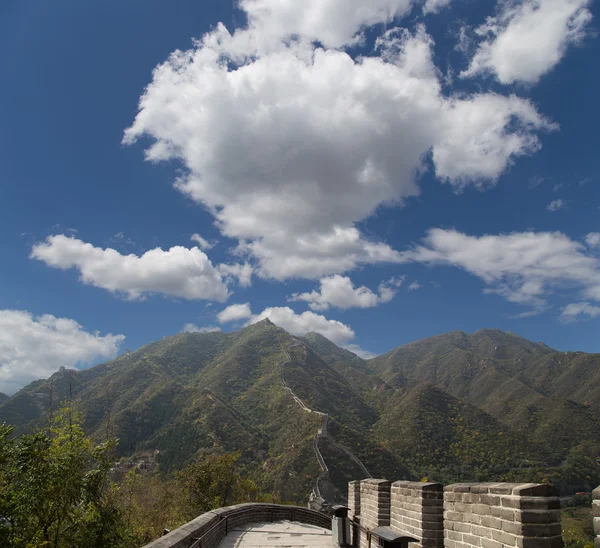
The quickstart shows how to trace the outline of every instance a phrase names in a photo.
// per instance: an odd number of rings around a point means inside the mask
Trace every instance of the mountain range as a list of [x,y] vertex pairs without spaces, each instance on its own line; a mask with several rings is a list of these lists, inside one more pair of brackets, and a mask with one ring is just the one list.
[[[163,339],[86,370],[61,369],[48,379],[33,382],[9,398],[0,394],[0,421],[13,425],[17,435],[40,423],[49,412],[70,397],[81,414],[85,431],[98,439],[110,432],[119,438],[119,454],[124,457],[143,450],[157,450],[160,473],[168,475],[204,451],[242,451],[241,463],[252,477],[286,501],[304,503],[316,484],[327,501],[343,501],[346,482],[369,475],[397,479],[430,479],[444,482],[502,480],[552,482],[563,491],[588,490],[600,482],[600,355],[559,351],[500,330],[484,329],[471,334],[452,332],[401,346],[368,362],[314,332],[299,339],[266,320],[235,332],[183,333]],[[327,472],[315,453],[321,454]]]

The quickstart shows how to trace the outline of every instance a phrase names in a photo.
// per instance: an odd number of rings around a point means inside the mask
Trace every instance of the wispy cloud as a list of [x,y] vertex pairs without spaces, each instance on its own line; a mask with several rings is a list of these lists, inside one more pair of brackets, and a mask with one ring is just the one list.
[[557,211],[565,207],[566,206],[566,202],[560,198],[549,203],[547,207],[546,208],[548,211],[553,212]]

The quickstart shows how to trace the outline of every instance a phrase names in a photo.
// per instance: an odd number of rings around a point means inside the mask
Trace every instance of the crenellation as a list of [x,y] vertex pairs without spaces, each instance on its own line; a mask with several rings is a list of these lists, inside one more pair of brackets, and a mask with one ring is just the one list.
[[[439,484],[399,481],[390,484],[382,480],[369,480],[361,485],[361,526],[360,541],[355,546],[362,548],[368,545],[369,532],[379,526],[387,525],[400,536],[415,539],[410,548],[562,548],[560,501],[554,488],[545,484],[496,483],[492,482],[473,484],[461,483],[443,487]],[[600,518],[600,488],[594,492],[594,504]],[[600,529],[600,519],[594,522],[595,528]],[[355,493],[350,486],[349,493]],[[595,548],[600,548],[597,541]]]

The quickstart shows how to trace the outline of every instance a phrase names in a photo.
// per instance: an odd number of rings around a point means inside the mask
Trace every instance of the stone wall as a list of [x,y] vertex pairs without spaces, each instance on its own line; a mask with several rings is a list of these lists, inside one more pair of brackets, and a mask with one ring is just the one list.
[[360,501],[360,481],[353,481],[348,483],[348,497],[349,517],[351,520],[355,518],[359,519],[361,510]]
[[218,509],[204,514],[164,536],[148,544],[143,548],[189,548],[197,538],[203,537],[202,548],[216,548],[229,530],[236,526],[248,523],[287,520],[318,526],[328,529],[332,527],[331,518],[324,514],[303,507],[257,503],[248,503]]
[[370,531],[379,526],[390,525],[390,504],[391,482],[383,479],[367,479],[358,482],[358,498],[356,487],[353,493],[354,497],[354,508],[358,507],[360,510],[360,520],[354,522],[354,527],[352,527],[352,535],[354,546],[361,548],[367,548],[371,545],[370,538]]
[[390,526],[402,535],[419,539],[420,543],[410,543],[411,548],[443,548],[444,544],[443,506],[443,485],[436,483],[425,483],[419,482],[397,481],[391,485],[391,493]]
[[[387,526],[399,536],[416,538],[418,542],[410,545],[416,548],[562,548],[560,501],[554,488],[543,484],[515,484],[501,483],[455,484],[443,488],[440,484],[399,481],[392,484],[388,481],[371,479],[351,483],[349,487],[349,503],[353,520],[353,546],[360,548],[371,548],[376,546],[376,535],[371,541],[371,533],[377,526]],[[600,512],[600,500],[596,507]],[[598,540],[594,548],[600,548]],[[599,490],[596,497],[600,499]]]
[[445,548],[503,548],[507,547],[528,548],[562,548],[562,537],[560,503],[555,490],[551,486],[538,484],[455,484],[444,488],[444,512]]
[[594,522],[594,529],[596,536],[594,548],[600,548],[600,486],[593,491],[592,513]]

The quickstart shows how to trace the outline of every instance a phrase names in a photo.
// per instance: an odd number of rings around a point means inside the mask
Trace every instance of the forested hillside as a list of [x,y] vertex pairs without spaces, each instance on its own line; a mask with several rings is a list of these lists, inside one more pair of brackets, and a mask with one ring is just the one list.
[[[267,320],[233,333],[185,333],[163,339],[114,360],[83,371],[61,370],[47,380],[34,382],[10,398],[0,401],[0,422],[7,421],[20,434],[41,421],[64,400],[71,399],[81,414],[86,432],[99,439],[109,431],[119,439],[118,454],[125,457],[142,450],[158,450],[158,466],[163,479],[185,466],[198,454],[241,451],[239,465],[266,490],[288,501],[304,503],[321,471],[312,444],[316,444],[330,469],[326,484],[329,497],[342,501],[346,481],[365,475],[358,461],[374,476],[413,479],[427,478],[441,481],[486,480],[553,481],[566,492],[588,488],[600,482],[599,447],[600,357],[578,353],[561,353],[511,334],[485,329],[474,334],[452,333],[406,345],[367,362],[314,332],[299,340]],[[326,434],[316,438],[323,416],[305,411],[282,385],[284,361],[286,383],[307,407],[329,416]]]

